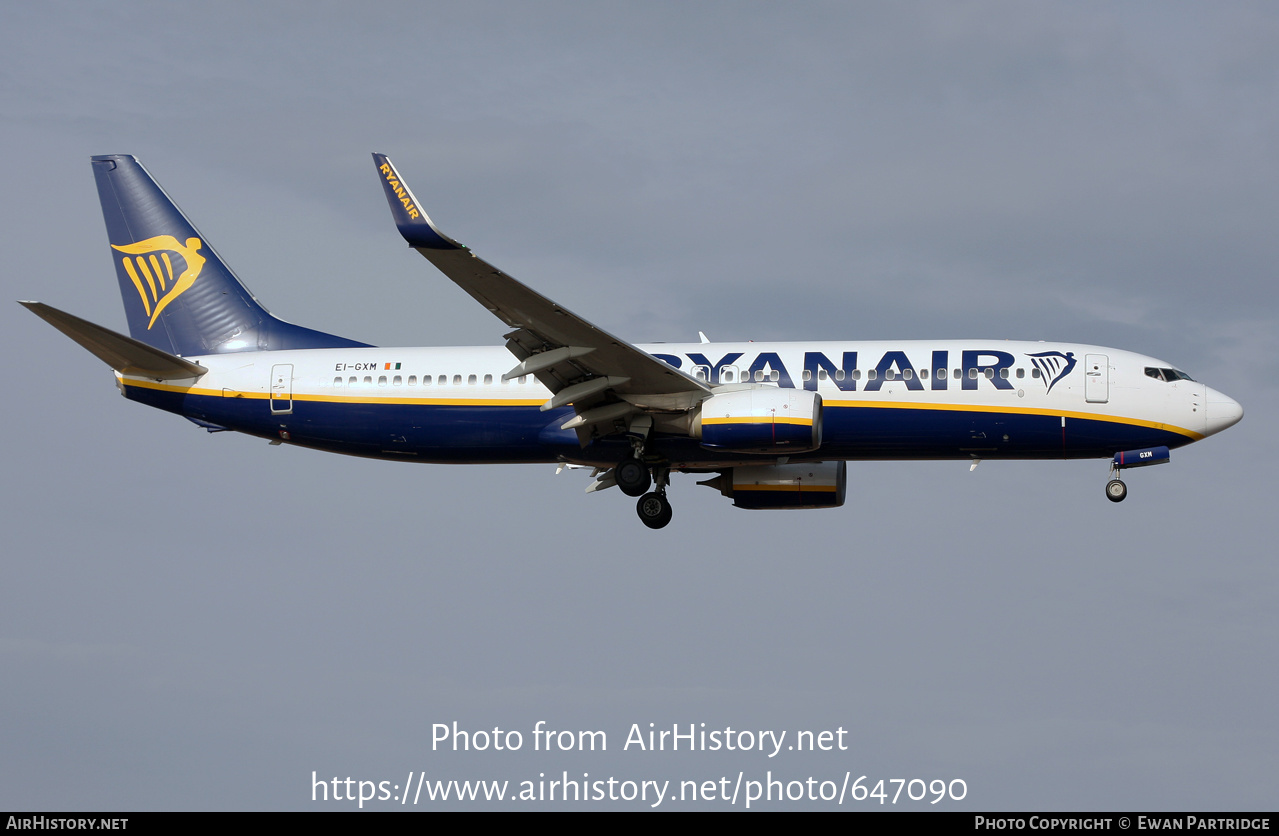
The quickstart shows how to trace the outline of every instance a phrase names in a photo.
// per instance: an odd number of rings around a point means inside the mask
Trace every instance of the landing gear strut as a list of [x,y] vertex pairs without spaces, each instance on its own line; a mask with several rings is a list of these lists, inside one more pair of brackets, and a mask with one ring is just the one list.
[[1126,485],[1119,477],[1119,468],[1112,464],[1110,472],[1110,480],[1107,484],[1105,489],[1107,498],[1113,502],[1121,502],[1127,497],[1127,489]]
[[656,481],[657,487],[654,492],[647,493],[640,497],[637,503],[637,512],[642,522],[649,528],[658,529],[665,527],[671,521],[673,512],[672,507],[666,496],[666,491],[669,470],[658,470]]

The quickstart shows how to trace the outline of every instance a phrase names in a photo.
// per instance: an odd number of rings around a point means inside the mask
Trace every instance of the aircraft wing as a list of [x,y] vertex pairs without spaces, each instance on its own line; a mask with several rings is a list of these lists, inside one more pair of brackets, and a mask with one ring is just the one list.
[[520,362],[505,377],[533,374],[555,394],[542,408],[552,409],[572,402],[581,418],[593,414],[612,421],[625,416],[626,409],[610,405],[628,403],[642,411],[686,411],[710,394],[709,386],[585,320],[474,255],[469,249],[438,230],[385,155],[373,154],[396,225],[406,241],[446,275],[512,329],[506,336],[508,348]]

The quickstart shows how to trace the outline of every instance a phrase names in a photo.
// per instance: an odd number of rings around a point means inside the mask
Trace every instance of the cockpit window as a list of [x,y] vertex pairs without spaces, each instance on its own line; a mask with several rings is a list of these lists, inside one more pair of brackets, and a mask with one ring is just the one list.
[[1175,369],[1165,368],[1145,367],[1144,371],[1146,376],[1159,380],[1169,382],[1173,382],[1179,380],[1194,381],[1189,375],[1181,371]]

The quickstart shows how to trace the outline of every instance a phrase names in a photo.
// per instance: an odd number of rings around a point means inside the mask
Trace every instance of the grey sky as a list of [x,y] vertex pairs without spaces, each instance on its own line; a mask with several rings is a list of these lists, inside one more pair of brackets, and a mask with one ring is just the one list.
[[[634,340],[744,339],[985,337],[1085,341],[1155,354],[1244,403],[1243,423],[1130,478],[1127,503],[1104,501],[1105,462],[854,464],[842,510],[752,514],[677,477],[672,526],[650,533],[618,491],[585,496],[586,478],[552,468],[411,466],[330,456],[202,430],[120,398],[101,363],[15,304],[0,307],[16,388],[5,400],[4,605],[0,610],[0,807],[17,809],[340,809],[311,803],[310,774],[398,781],[411,769],[443,778],[664,778],[854,776],[965,779],[968,809],[1269,809],[1277,763],[1274,464],[1279,177],[1279,14],[1269,4],[970,4],[384,4],[373,14],[347,4],[7,4],[0,34],[0,137],[7,160],[0,275],[10,299],[38,299],[118,330],[125,327],[87,157],[135,153],[267,306],[288,320],[381,345],[499,344],[503,326],[405,246],[392,227],[368,152],[389,153],[440,227],[497,265],[615,333]],[[797,755],[621,752],[631,723],[762,729],[849,729],[850,751]],[[537,723],[608,731],[608,753],[432,753],[431,723],[529,731]]]

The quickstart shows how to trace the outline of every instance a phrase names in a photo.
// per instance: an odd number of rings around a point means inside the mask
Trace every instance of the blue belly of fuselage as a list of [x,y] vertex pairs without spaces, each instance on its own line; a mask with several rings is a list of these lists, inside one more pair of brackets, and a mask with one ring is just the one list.
[[[570,406],[542,413],[536,406],[350,403],[293,400],[289,412],[273,413],[269,402],[260,398],[222,397],[126,386],[127,398],[228,429],[308,447],[352,455],[440,463],[539,463],[562,461],[611,466],[631,449],[628,440],[618,435],[597,439],[582,448],[575,433],[558,428],[574,414]],[[1063,417],[1052,414],[1003,413],[993,409],[955,410],[916,408],[829,406],[824,410],[822,448],[811,453],[790,456],[791,460],[1061,459],[1111,457],[1116,451],[1163,445],[1176,448],[1192,441],[1185,435],[1148,426],[1098,418]],[[707,450],[694,438],[657,434],[649,443],[647,453],[664,458],[674,466],[714,468],[716,462],[775,461],[778,455],[755,455]]]

